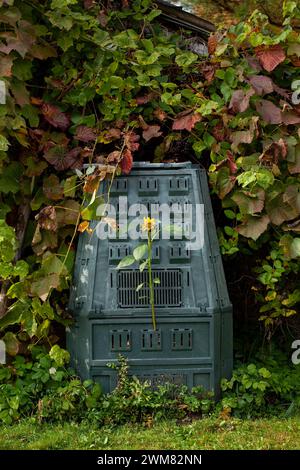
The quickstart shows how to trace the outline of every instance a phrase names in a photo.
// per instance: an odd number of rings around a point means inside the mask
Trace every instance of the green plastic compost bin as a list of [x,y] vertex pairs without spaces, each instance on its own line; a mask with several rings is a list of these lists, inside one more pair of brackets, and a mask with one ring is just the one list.
[[[99,237],[99,221],[92,222],[94,234],[82,233],[79,239],[69,305],[74,317],[74,323],[67,335],[67,346],[70,351],[73,365],[82,379],[90,378],[100,383],[104,392],[111,392],[117,384],[116,371],[106,365],[115,362],[120,353],[128,359],[131,374],[148,381],[154,386],[166,382],[186,385],[190,388],[201,385],[206,389],[219,393],[220,379],[232,375],[232,308],[228,295],[219,248],[205,171],[190,163],[162,164],[137,163],[128,176],[118,176],[112,183],[106,182],[101,185],[98,195],[110,193],[109,202],[118,217],[126,202],[128,207],[143,208],[136,214],[145,215],[145,210],[152,210],[152,216],[159,222],[159,234],[153,243],[152,262],[153,275],[161,281],[154,288],[157,329],[153,330],[147,283],[147,270],[141,272],[136,264],[123,269],[116,269],[117,264],[142,241],[119,229],[116,233],[107,223],[107,238],[103,238],[104,228]],[[171,236],[163,238],[163,228],[166,226],[161,207],[170,207]],[[135,218],[131,213],[123,229]],[[146,286],[137,292],[136,287],[142,283]],[[171,228],[175,226],[183,229],[181,233]],[[193,231],[196,239],[195,243],[191,236]]]

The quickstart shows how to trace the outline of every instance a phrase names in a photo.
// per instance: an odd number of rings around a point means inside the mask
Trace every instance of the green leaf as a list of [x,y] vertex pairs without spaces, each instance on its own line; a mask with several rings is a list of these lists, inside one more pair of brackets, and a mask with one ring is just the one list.
[[39,276],[35,278],[31,285],[31,294],[37,296],[42,300],[45,301],[47,298],[51,289],[53,288],[56,289],[59,287],[60,283],[60,277],[58,274],[54,273],[47,275],[43,275],[39,273]]
[[28,120],[29,123],[31,127],[38,127],[39,123],[39,112],[37,108],[29,104],[27,104],[23,106],[21,112],[23,117]]
[[207,147],[207,145],[201,140],[195,141],[192,147],[198,157],[201,155],[202,151],[206,149]]
[[117,269],[121,269],[130,266],[136,262],[136,260],[133,255],[129,255],[125,257],[119,262],[119,263],[116,268]]
[[158,278],[154,278],[153,281],[155,284],[160,284],[160,279]]
[[0,191],[6,194],[10,193],[16,194],[20,189],[20,178],[22,174],[23,170],[22,165],[17,162],[13,162],[5,168],[0,178]]
[[225,210],[224,213],[227,218],[232,220],[236,218],[235,213],[231,210]]
[[149,54],[145,51],[141,50],[137,50],[139,51],[136,51],[135,55],[138,63],[142,65],[150,65],[155,63],[159,57],[161,55],[156,51],[152,52],[154,53]]
[[2,135],[0,135],[0,151],[7,151],[9,146],[10,145],[8,140]]
[[225,233],[229,236],[233,236],[235,232],[233,228],[229,226],[225,226],[224,229]]
[[300,302],[300,289],[296,289],[290,294],[289,294],[287,298],[282,301],[282,303],[284,306],[291,307]]
[[232,88],[234,86],[236,79],[236,71],[231,67],[229,67],[226,71],[224,77],[225,80],[228,85],[228,86]]
[[179,94],[172,95],[172,94],[168,92],[161,94],[161,101],[166,104],[170,106],[177,106],[180,104],[181,100],[181,94],[177,93]]
[[31,79],[32,77],[32,71],[31,71],[33,63],[32,60],[25,60],[20,58],[15,60],[14,61],[12,69],[13,76],[17,78],[22,81],[26,81]]
[[78,0],[52,0],[51,4],[51,8],[55,10],[56,9],[61,10],[61,9],[70,5],[76,5],[78,2]]
[[290,254],[291,258],[296,258],[300,256],[300,238],[294,238],[291,244],[290,249]]
[[138,292],[143,288],[144,284],[145,283],[142,283],[138,285],[136,289],[136,292]]
[[101,214],[99,213],[99,209],[105,202],[104,198],[101,196],[95,198],[94,202],[86,207],[81,211],[81,216],[83,220],[98,220],[101,218]]
[[67,34],[62,34],[64,35],[59,36],[57,40],[57,43],[60,48],[65,52],[73,45],[73,40],[72,36]]
[[161,11],[157,9],[153,9],[145,18],[146,21],[150,22],[161,14]]
[[57,365],[61,367],[69,363],[70,359],[70,355],[69,352],[59,347],[58,345],[54,345],[51,349],[49,353],[49,356],[55,361]]
[[138,34],[133,30],[131,29],[127,29],[126,31],[122,31],[122,32],[114,36],[113,41],[117,46],[124,48],[132,49],[136,49],[138,46],[137,47],[137,42],[139,38]]
[[133,256],[136,261],[138,261],[140,260],[147,254],[148,250],[148,246],[147,244],[143,244],[138,246],[133,250]]
[[175,61],[177,64],[178,65],[182,67],[186,67],[196,62],[198,58],[198,56],[194,53],[190,51],[186,51],[188,52],[185,52],[176,56]]
[[28,302],[24,302],[20,300],[19,300],[13,304],[8,310],[6,314],[3,318],[0,319],[0,330],[4,329],[8,326],[13,325],[19,323],[25,312],[29,310]]
[[272,375],[270,371],[265,368],[260,368],[258,371],[261,376],[265,378],[270,378],[271,376]]
[[5,343],[6,347],[6,352],[11,356],[16,356],[19,352],[20,343],[15,334],[11,332],[7,332],[2,339]]
[[212,114],[212,112],[218,108],[219,104],[217,101],[209,100],[205,100],[201,105],[196,111],[200,113],[201,115],[206,116]]
[[222,93],[223,97],[224,95],[225,102],[228,102],[231,97],[232,93],[232,90],[230,86],[225,82],[224,81],[221,85],[220,89]]
[[247,369],[248,373],[252,375],[256,373],[257,369],[255,364],[249,364],[247,367]]
[[143,272],[146,267],[148,263],[148,260],[146,260],[140,264],[139,268],[140,272]]
[[75,196],[76,186],[77,178],[77,174],[66,179],[64,185],[64,193],[66,197],[70,197],[71,198]]
[[23,260],[18,260],[16,264],[13,272],[14,276],[18,276],[20,279],[20,280],[24,279],[27,275],[29,271],[29,265]]

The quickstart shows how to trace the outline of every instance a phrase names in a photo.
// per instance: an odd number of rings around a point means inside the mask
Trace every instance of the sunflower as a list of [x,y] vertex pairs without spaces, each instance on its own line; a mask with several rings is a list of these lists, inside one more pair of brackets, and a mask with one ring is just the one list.
[[144,217],[144,220],[142,226],[142,231],[149,232],[153,231],[156,225],[156,220],[153,218],[148,217]]

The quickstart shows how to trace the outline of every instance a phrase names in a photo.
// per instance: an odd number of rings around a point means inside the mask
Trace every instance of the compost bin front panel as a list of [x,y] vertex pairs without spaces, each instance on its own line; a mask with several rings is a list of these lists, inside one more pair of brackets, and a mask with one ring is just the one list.
[[[129,213],[129,224],[137,214],[153,216],[160,224],[160,233],[153,243],[152,258],[153,276],[161,280],[154,288],[155,309],[157,320],[157,330],[153,331],[147,283],[148,270],[140,271],[137,264],[117,271],[116,266],[124,257],[132,254],[135,247],[146,240],[132,240],[126,231],[113,232],[108,224],[109,239],[100,239],[97,235],[97,221],[91,223],[95,229],[92,236],[86,233],[80,235],[78,246],[69,306],[74,315],[75,323],[68,335],[68,343],[75,366],[82,376],[96,378],[102,385],[104,390],[110,391],[115,385],[115,371],[108,368],[106,363],[117,360],[119,353],[128,358],[131,373],[154,384],[165,381],[178,382],[191,386],[199,384],[216,391],[221,377],[230,375],[232,367],[232,316],[218,243],[205,171],[192,164],[144,164],[136,164],[129,175],[118,177],[112,183],[106,182],[102,184],[98,197],[105,196],[110,186],[110,201],[118,217],[125,200],[128,210],[134,203],[139,212]],[[195,208],[197,204],[202,207],[204,218],[204,244],[195,248],[189,237],[189,230],[195,230],[197,222]],[[162,207],[170,207],[170,226],[182,228],[185,235],[179,239],[175,231],[165,240],[161,234],[165,223]],[[144,286],[137,291],[140,284]]]

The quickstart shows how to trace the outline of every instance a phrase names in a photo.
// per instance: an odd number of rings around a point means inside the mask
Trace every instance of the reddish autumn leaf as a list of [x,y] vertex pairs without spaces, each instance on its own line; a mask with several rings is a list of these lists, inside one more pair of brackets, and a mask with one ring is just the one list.
[[278,86],[274,83],[273,82],[274,91],[287,100],[289,100],[291,96],[292,93],[291,90],[289,90],[282,88]]
[[256,216],[248,216],[246,220],[238,227],[237,228],[238,232],[245,237],[253,239],[255,242],[259,237],[260,235],[266,231],[270,221],[268,215],[264,215],[260,217]]
[[85,181],[83,189],[84,192],[87,193],[93,194],[96,190],[97,193],[99,187],[100,181],[100,173],[98,168],[97,168],[94,173],[85,177]]
[[211,83],[213,81],[215,74],[216,68],[217,67],[212,64],[207,64],[203,66],[202,65],[201,71],[205,79],[209,83]]
[[84,221],[80,223],[77,230],[82,233],[88,230],[89,228],[89,221]]
[[125,149],[124,153],[123,151],[123,156],[121,162],[121,167],[122,173],[127,174],[129,174],[132,168],[133,162],[133,158],[132,153],[129,149]]
[[120,139],[121,135],[121,130],[118,128],[110,128],[104,133],[104,137],[107,142],[111,142],[111,141]]
[[74,138],[80,141],[85,142],[95,141],[97,136],[96,131],[92,128],[83,125],[76,127],[76,132]]
[[229,151],[227,151],[227,160],[229,169],[231,174],[235,174],[237,171],[237,166],[235,162],[233,154]]
[[208,50],[209,54],[213,54],[215,51],[218,43],[217,38],[217,37],[214,33],[212,36],[211,34],[209,38],[208,39]]
[[18,37],[13,35],[13,33],[7,32],[5,38],[6,44],[2,43],[0,46],[0,52],[1,52],[7,55],[11,53],[12,51],[16,51],[24,58],[27,52],[28,52],[29,46],[25,43],[22,42]]
[[144,129],[142,134],[144,139],[146,142],[153,138],[161,137],[162,133],[160,130],[160,126],[156,125],[149,125]]
[[[46,152],[51,148],[57,145],[60,145],[65,148],[65,152],[67,152],[67,147],[69,143],[69,140],[65,133],[51,132],[43,132],[42,130],[43,133],[38,141],[39,143],[39,149],[44,152]],[[39,132],[36,133],[37,139],[39,135]]]
[[233,132],[231,135],[232,147],[234,150],[242,143],[246,144],[250,144],[253,141],[254,135],[250,130],[244,130],[246,131],[241,131]]
[[66,155],[66,161],[68,162],[69,166],[68,168],[73,169],[79,169],[82,167],[83,161],[83,155],[82,148],[80,147],[76,147],[69,151]]
[[113,175],[115,171],[115,167],[114,166],[105,164],[105,162],[101,162],[100,165],[95,168],[93,173],[89,175],[85,176],[83,191],[86,193],[92,194],[96,192],[97,193],[101,181],[105,179],[107,175]]
[[46,160],[51,164],[52,164],[57,171],[63,171],[70,168],[74,169],[82,167],[81,150],[80,146],[69,151],[66,150],[65,146],[61,145],[55,145],[48,149],[43,155]]
[[125,121],[121,119],[117,119],[119,120],[116,120],[114,124],[116,128],[121,129],[123,129],[124,128],[126,123],[125,122]]
[[223,123],[221,122],[220,122],[216,125],[215,125],[211,131],[211,132],[213,136],[217,141],[217,142],[221,142],[225,140],[226,132],[226,130]]
[[11,90],[13,94],[17,104],[21,107],[30,103],[29,93],[24,83],[25,82],[15,81],[11,84]]
[[45,230],[56,231],[57,229],[57,221],[55,207],[53,206],[46,206],[36,215],[35,219],[37,220],[39,227],[45,229]]
[[167,115],[165,111],[164,111],[160,108],[156,108],[153,113],[153,116],[158,119],[158,120],[162,122],[163,121],[167,118]]
[[283,112],[282,113],[282,122],[287,125],[292,125],[299,124],[300,122],[300,115],[295,112],[291,110],[287,110]]
[[229,109],[230,109],[235,113],[240,113],[244,112],[248,109],[250,97],[255,93],[253,89],[252,88],[250,89],[245,92],[242,90],[236,90],[234,91],[229,105]]
[[30,50],[30,54],[35,58],[42,60],[45,60],[51,57],[57,57],[57,53],[55,49],[51,46],[49,45],[45,46],[37,45],[33,45]]
[[133,151],[134,151],[138,150],[139,146],[139,144],[138,142],[140,138],[140,136],[132,131],[129,131],[125,133],[124,138],[124,143],[128,150]]
[[40,176],[48,166],[47,161],[46,163],[43,159],[42,161],[37,158],[30,156],[26,158],[25,165],[27,166],[26,170],[24,174],[30,178],[34,176]]
[[238,205],[241,212],[252,215],[258,213],[262,211],[264,207],[265,197],[265,192],[263,189],[259,189],[256,193],[252,193],[247,191],[236,191],[230,198]]
[[253,71],[257,72],[261,72],[262,70],[262,68],[259,62],[256,57],[251,56],[247,55],[246,54],[246,58],[249,65],[253,70]]
[[154,98],[155,94],[152,92],[148,93],[148,94],[136,97],[136,101],[138,105],[141,105],[146,104],[152,100]]
[[253,116],[251,120],[250,125],[248,130],[240,131],[233,132],[230,137],[230,138],[232,142],[232,148],[235,152],[238,148],[239,144],[244,143],[244,144],[248,144],[252,143],[253,139],[258,136],[258,132],[257,123],[259,119],[259,117],[257,116]]
[[282,121],[282,116],[280,108],[279,108],[271,102],[272,101],[261,99],[263,100],[259,100],[256,104],[256,109],[257,111],[266,122],[270,124],[280,124]]
[[56,208],[56,212],[57,222],[58,228],[61,227],[68,225],[75,225],[77,224],[79,219],[78,219],[80,212],[80,206],[79,202],[74,200],[75,199],[69,199],[64,202],[59,204],[59,207]]
[[268,166],[272,167],[274,164],[277,165],[281,156],[283,159],[287,157],[288,148],[287,143],[281,138],[277,141],[273,142],[265,147],[265,148],[262,154],[260,155],[259,160],[262,163],[266,166]]
[[93,7],[95,4],[95,0],[84,0],[84,7],[85,9],[89,9]]
[[104,28],[107,26],[109,19],[105,11],[106,10],[101,10],[98,15],[97,18],[101,26]]
[[228,194],[229,194],[235,185],[236,181],[236,177],[231,175],[230,176],[230,171],[228,167],[227,166],[220,168],[217,174],[216,188],[219,196],[221,200],[222,199]]
[[43,104],[43,100],[39,98],[31,96],[30,99],[31,104],[38,106],[41,106]]
[[189,111],[184,111],[178,114],[175,119],[173,123],[172,130],[185,130],[190,131],[194,128],[195,124],[201,120],[202,119],[200,114],[193,111],[187,110]]
[[216,170],[219,170],[224,167],[228,167],[230,171],[230,174],[235,174],[237,171],[237,166],[234,159],[233,154],[229,151],[227,151],[227,158],[226,158],[219,162],[216,166]]
[[7,57],[1,57],[0,64],[0,77],[9,77],[13,74],[12,73],[13,58],[9,56]]
[[115,163],[119,161],[121,154],[121,152],[119,151],[114,151],[110,153],[107,157],[107,161],[110,163]]
[[62,131],[66,131],[70,125],[70,120],[69,116],[61,111],[57,106],[47,103],[43,103],[41,108],[42,114],[43,114],[45,119],[54,127],[61,129]]
[[[16,8],[10,8],[9,10],[7,9],[2,9],[2,10],[0,14],[0,22],[4,24],[4,23],[8,24],[13,27],[15,27],[16,23],[21,19],[21,12]],[[14,3],[10,0],[3,0],[1,1],[1,5],[2,7],[3,3],[9,6],[10,6]]]
[[293,161],[290,161],[288,164],[289,173],[294,174],[300,173],[300,144],[297,144],[295,147],[295,151]]
[[53,174],[43,180],[43,191],[46,197],[51,200],[59,200],[63,198],[64,196],[64,189],[59,179],[56,175]]
[[263,68],[269,72],[273,71],[280,63],[284,61],[286,56],[282,46],[278,45],[272,45],[274,46],[256,48],[256,54]]
[[274,91],[273,82],[271,78],[266,76],[260,75],[254,75],[249,78],[249,80],[250,84],[258,95],[262,96],[265,94],[271,93]]

